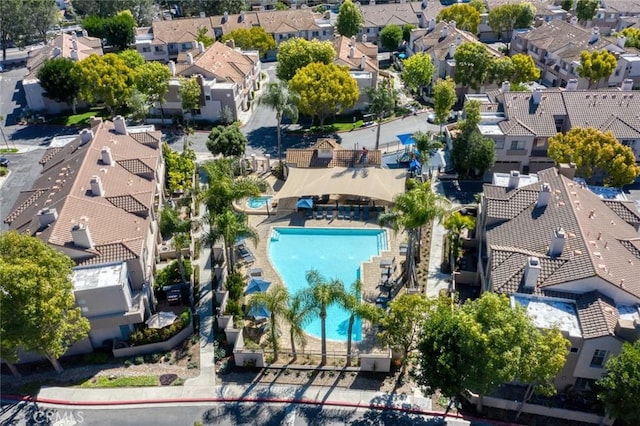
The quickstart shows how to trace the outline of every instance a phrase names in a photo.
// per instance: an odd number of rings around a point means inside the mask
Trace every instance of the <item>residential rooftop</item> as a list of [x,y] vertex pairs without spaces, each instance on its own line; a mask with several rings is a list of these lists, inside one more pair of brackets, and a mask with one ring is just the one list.
[[520,305],[524,307],[528,315],[532,320],[536,327],[546,329],[550,329],[556,327],[573,337],[582,337],[582,334],[575,303],[569,300],[565,301],[543,297],[515,294],[512,298],[512,302],[516,302]]
[[106,264],[92,266],[75,268],[72,274],[72,280],[75,290],[79,291],[97,288],[118,287],[121,285],[120,279],[126,268],[124,263],[120,262],[116,263]]

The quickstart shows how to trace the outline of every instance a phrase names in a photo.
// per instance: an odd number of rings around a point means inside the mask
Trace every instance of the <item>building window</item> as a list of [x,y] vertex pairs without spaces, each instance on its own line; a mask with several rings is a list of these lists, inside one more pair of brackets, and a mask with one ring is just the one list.
[[571,353],[577,353],[579,352],[579,348],[577,347],[572,347],[570,350]]
[[608,351],[604,350],[596,349],[592,358],[590,365],[593,368],[600,368],[604,366],[605,359]]
[[154,51],[157,52],[163,52],[163,47],[161,46],[155,46]]
[[150,48],[148,47],[143,47],[142,50],[143,53],[148,53],[150,52]]
[[504,140],[496,140],[495,143],[495,148],[498,149],[504,149]]
[[211,96],[209,95],[205,95],[205,100],[209,101],[211,100]]
[[312,35],[313,37],[317,37],[319,36],[319,32],[317,31],[312,31]]
[[591,390],[591,386],[594,382],[594,380],[587,379],[585,378],[579,378],[581,377],[577,378],[574,387],[575,389],[581,391],[587,391]]
[[524,150],[525,146],[525,145],[524,141],[511,141],[511,150]]
[[201,111],[200,108],[197,108],[193,110],[193,115],[201,115]]

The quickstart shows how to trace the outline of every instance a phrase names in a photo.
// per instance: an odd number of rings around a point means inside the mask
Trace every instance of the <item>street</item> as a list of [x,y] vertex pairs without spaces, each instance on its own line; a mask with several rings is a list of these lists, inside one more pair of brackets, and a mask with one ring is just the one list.
[[200,422],[204,425],[258,425],[262,426],[273,425],[303,426],[310,425],[342,425],[363,426],[386,425],[401,426],[405,425],[420,426],[450,425],[459,426],[474,424],[465,420],[447,419],[413,414],[402,411],[382,410],[363,408],[335,407],[274,403],[244,403],[226,402],[224,403],[205,403],[195,404],[181,403],[162,405],[158,404],[136,408],[124,407],[109,407],[99,408],[87,407],[69,409],[33,403],[23,403],[11,405],[3,405],[0,415],[0,422],[4,425],[25,425],[29,426],[50,425],[62,426],[91,425],[137,426],[142,425],[192,426],[196,422]]

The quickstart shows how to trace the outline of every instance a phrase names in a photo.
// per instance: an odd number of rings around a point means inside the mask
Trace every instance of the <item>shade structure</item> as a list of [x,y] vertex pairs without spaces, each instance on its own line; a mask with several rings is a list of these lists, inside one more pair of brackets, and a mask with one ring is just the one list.
[[259,278],[252,278],[249,282],[245,294],[251,294],[259,292],[265,292],[271,286],[271,282],[263,280]]
[[159,329],[172,325],[175,321],[177,317],[176,313],[170,312],[162,311],[153,315],[145,322],[148,328]]
[[297,201],[296,206],[298,208],[304,208],[308,209],[313,208],[313,199],[309,198],[302,198]]
[[405,192],[406,170],[369,167],[353,168],[340,167],[322,168],[299,168],[291,167],[289,171],[289,175],[283,186],[275,195],[274,199],[298,198],[308,194],[337,194],[347,196],[365,197],[375,200],[383,200],[391,203],[397,195]]
[[248,313],[248,316],[254,318],[254,320],[259,320],[269,318],[271,314],[269,310],[263,305],[259,305],[251,308]]
[[410,161],[409,165],[409,169],[412,170],[417,170],[421,168],[421,164],[420,163],[417,159],[414,159]]
[[400,141],[402,144],[403,145],[410,145],[415,144],[415,140],[413,138],[412,134],[399,134],[401,135],[396,135],[396,136]]

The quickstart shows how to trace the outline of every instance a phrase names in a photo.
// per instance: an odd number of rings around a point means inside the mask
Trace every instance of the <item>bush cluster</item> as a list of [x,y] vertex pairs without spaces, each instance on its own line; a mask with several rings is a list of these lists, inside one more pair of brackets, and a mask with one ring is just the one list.
[[131,346],[137,346],[165,341],[174,336],[186,327],[187,327],[190,322],[190,317],[191,315],[189,310],[186,310],[181,313],[179,318],[170,326],[160,329],[144,328],[135,332],[130,335]]

